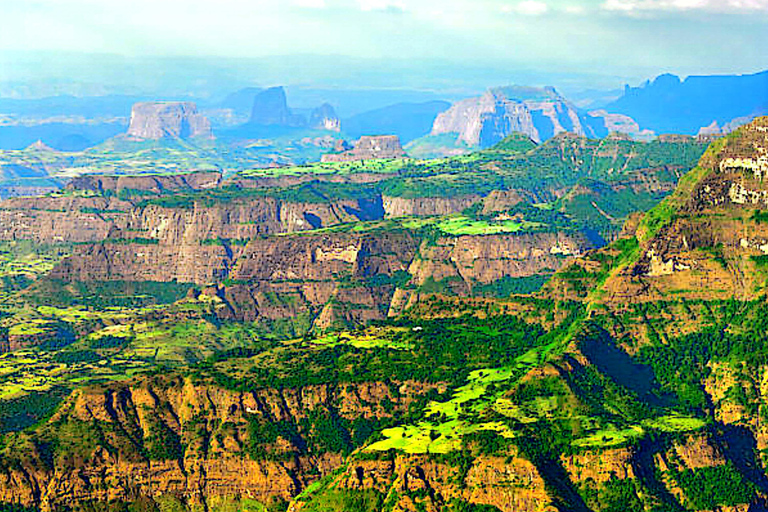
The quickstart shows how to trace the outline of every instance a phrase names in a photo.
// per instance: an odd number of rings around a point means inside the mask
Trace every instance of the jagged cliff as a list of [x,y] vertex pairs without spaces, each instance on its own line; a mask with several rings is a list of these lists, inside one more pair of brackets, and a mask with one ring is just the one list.
[[249,124],[257,126],[277,126],[297,128],[307,128],[337,132],[341,131],[341,122],[333,107],[329,104],[325,103],[311,111],[308,116],[296,113],[289,107],[284,87],[273,87],[257,93],[254,97]]
[[[598,117],[581,114],[552,87],[541,89],[526,87],[502,87],[489,90],[480,97],[463,100],[452,106],[449,110],[438,115],[433,126],[432,135],[456,134],[458,139],[472,146],[489,147],[515,132],[523,133],[538,143],[562,132],[571,132],[580,135],[594,136],[605,129],[605,123]],[[602,129],[595,131],[595,124],[602,124]]]
[[308,123],[310,128],[317,129],[339,132],[341,129],[341,122],[334,108],[329,103],[325,103],[312,111],[309,118]]

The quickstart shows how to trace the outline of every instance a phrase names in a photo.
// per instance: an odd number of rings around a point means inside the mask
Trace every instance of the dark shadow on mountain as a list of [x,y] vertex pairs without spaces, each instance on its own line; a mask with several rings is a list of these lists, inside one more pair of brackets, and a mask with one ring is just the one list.
[[757,458],[757,444],[754,435],[747,427],[734,425],[727,425],[719,423],[716,427],[716,434],[721,442],[725,457],[731,461],[744,478],[752,483],[764,494],[768,494],[768,477],[763,470],[760,462]]
[[367,199],[363,198],[358,200],[358,208],[354,208],[350,206],[344,206],[343,208],[347,214],[353,215],[361,221],[365,221],[380,220],[384,218],[385,212],[381,196],[376,196],[378,197]]
[[662,394],[659,384],[652,369],[645,365],[635,363],[629,354],[616,345],[608,332],[602,329],[596,328],[591,330],[590,335],[584,337],[579,344],[580,350],[599,371],[609,377],[616,383],[634,392],[643,401],[652,406],[658,407],[673,404],[673,397]]
[[655,440],[646,438],[641,440],[633,456],[632,465],[636,476],[643,486],[649,490],[655,497],[661,501],[668,512],[681,512],[685,510],[674,496],[669,491],[662,481],[658,480],[654,459],[655,455],[665,448]]

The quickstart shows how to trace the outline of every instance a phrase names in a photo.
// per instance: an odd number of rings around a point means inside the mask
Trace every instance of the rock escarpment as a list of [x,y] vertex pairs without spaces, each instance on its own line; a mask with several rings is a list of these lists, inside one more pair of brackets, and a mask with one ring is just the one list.
[[19,240],[32,240],[42,243],[69,243],[92,242],[105,239],[113,227],[126,225],[133,204],[116,198],[92,197],[45,197],[41,198],[13,198],[0,202],[0,240],[12,241]]
[[127,134],[129,138],[137,140],[157,140],[165,138],[180,138],[184,139],[197,137],[211,139],[213,136],[209,120],[204,116],[198,113],[196,104],[188,102],[149,102],[135,104],[132,109],[131,118]]
[[[763,219],[768,206],[768,192],[764,179],[768,163],[768,118],[759,118],[727,137],[714,141],[702,158],[698,167],[682,178],[675,192],[636,223],[636,237],[639,242],[636,257],[607,280],[604,300],[616,305],[657,301],[672,293],[681,298],[710,300],[714,298],[748,300],[759,297],[763,293],[765,276],[762,270],[762,259],[768,255],[768,225]],[[593,263],[580,262],[586,268]]]
[[363,136],[355,143],[353,149],[339,153],[334,153],[323,155],[322,162],[339,162],[356,161],[372,159],[403,158],[406,154],[401,145],[398,137],[394,135],[387,135],[385,136]]
[[[276,497],[287,501],[319,478],[335,469],[341,463],[341,453],[331,451],[309,455],[302,443],[313,435],[311,419],[319,417],[335,417],[370,420],[404,412],[415,399],[436,386],[416,383],[400,383],[394,386],[379,382],[367,382],[354,385],[321,385],[279,390],[267,388],[241,393],[180,378],[169,378],[92,388],[79,391],[61,407],[49,424],[5,447],[0,462],[0,502],[52,510],[90,502],[130,501],[138,496],[150,497],[177,496],[192,505],[205,506],[206,501],[246,496],[266,504]],[[291,442],[285,438],[265,439],[257,427],[266,423],[294,425],[297,431]],[[55,456],[55,471],[48,463],[46,456]],[[392,405],[388,412],[380,405],[385,401]],[[80,433],[74,438],[67,437],[67,430]],[[46,452],[46,445],[56,452]]]
[[157,194],[172,193],[187,191],[204,190],[216,188],[221,184],[222,174],[216,171],[200,171],[187,174],[169,175],[129,176],[88,175],[77,177],[68,183],[65,189],[71,191],[88,191],[103,194],[118,194],[123,191]]

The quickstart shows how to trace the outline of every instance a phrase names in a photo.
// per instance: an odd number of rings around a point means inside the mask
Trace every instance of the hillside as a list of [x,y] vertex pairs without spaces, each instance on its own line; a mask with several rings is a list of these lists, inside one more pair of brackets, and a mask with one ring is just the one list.
[[[47,510],[128,507],[141,510],[474,511],[744,510],[762,503],[768,484],[761,462],[763,295],[744,279],[761,251],[732,238],[732,222],[743,222],[740,238],[759,240],[761,214],[741,197],[760,198],[767,120],[762,120],[711,146],[695,167],[705,147],[684,137],[640,144],[619,138],[592,140],[564,134],[538,146],[519,134],[474,155],[431,161],[383,160],[248,171],[223,180],[216,173],[81,179],[56,195],[2,202],[2,351],[0,358],[0,503]],[[736,285],[723,292],[710,281],[696,295],[662,280],[679,271],[700,280],[722,259]],[[702,261],[688,269],[668,263],[692,256],[669,252],[683,247]],[[645,272],[655,254],[672,274]],[[667,197],[640,220],[633,216],[619,232],[630,211],[647,209]],[[691,232],[723,243],[705,247]]]

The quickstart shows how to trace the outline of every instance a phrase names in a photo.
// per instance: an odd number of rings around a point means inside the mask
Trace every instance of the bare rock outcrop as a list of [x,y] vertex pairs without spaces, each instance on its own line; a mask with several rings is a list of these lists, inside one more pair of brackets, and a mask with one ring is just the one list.
[[144,102],[133,105],[130,124],[127,134],[130,139],[139,140],[157,140],[165,138],[213,138],[210,122],[206,117],[198,113],[196,105],[190,102]]
[[384,136],[363,136],[356,142],[353,149],[340,153],[334,153],[323,155],[322,162],[339,162],[356,161],[372,159],[402,158],[406,156],[399,139],[396,135],[388,135]]
[[468,196],[445,197],[421,197],[415,198],[383,196],[383,206],[386,218],[394,218],[408,216],[421,216],[448,215],[460,212],[476,203],[481,199],[479,195],[466,195]]
[[489,147],[515,132],[526,134],[537,143],[563,132],[572,132],[579,135],[596,136],[605,130],[605,122],[601,118],[579,113],[576,108],[551,87],[541,88],[511,86],[491,89],[481,96],[462,100],[436,118],[431,135],[456,134],[458,141],[474,146]]
[[288,106],[286,94],[283,87],[271,87],[261,92],[255,96],[250,119],[250,123],[254,125],[271,126],[300,126],[304,124],[305,120],[300,116],[294,115]]
[[341,122],[333,107],[329,103],[325,103],[312,111],[309,120],[309,128],[338,132],[341,130]]

